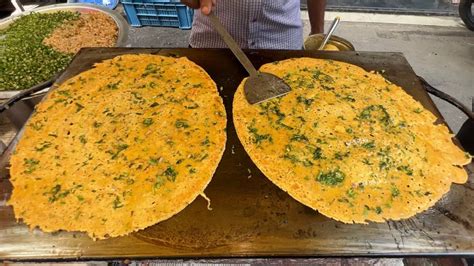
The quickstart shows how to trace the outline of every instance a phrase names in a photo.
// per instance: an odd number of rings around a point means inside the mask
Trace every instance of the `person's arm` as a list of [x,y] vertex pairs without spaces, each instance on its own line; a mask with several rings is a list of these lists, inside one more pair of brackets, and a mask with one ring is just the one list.
[[194,9],[200,9],[201,11],[204,15],[208,15],[210,12],[213,5],[215,5],[215,0],[181,0],[181,2]]
[[326,0],[307,0],[307,5],[310,23],[311,26],[311,30],[310,34],[312,34],[323,33],[324,29],[324,17],[326,4]]

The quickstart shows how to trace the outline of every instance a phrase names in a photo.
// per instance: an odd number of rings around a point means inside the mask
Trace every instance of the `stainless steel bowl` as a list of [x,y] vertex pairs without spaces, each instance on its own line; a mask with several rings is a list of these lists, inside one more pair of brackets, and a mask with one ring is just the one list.
[[[333,35],[332,35],[328,41],[328,43],[337,47],[339,51],[355,51],[355,49],[353,45],[347,40],[343,38]],[[316,35],[311,35],[307,37],[307,38],[304,42],[304,49],[307,50],[318,50],[318,49],[324,38],[324,34],[314,34]]]
[[[7,28],[9,25],[22,16],[27,15],[33,13],[52,13],[60,11],[67,11],[83,13],[94,12],[101,12],[111,17],[115,22],[117,26],[118,30],[118,36],[117,40],[116,47],[124,47],[127,40],[129,27],[127,22],[123,16],[118,12],[104,7],[91,4],[86,4],[76,3],[74,4],[59,4],[40,7],[29,11],[24,12],[18,15],[0,20],[0,30]],[[7,99],[17,94],[20,90],[13,90],[9,91],[0,91],[0,99]],[[47,89],[36,93],[44,93]]]

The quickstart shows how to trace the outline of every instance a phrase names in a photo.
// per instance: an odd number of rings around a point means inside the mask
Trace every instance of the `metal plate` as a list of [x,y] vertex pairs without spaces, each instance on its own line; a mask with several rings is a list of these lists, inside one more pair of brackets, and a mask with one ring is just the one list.
[[67,0],[67,3],[88,3],[106,7],[110,9],[115,9],[119,3],[119,0],[108,1],[102,0]]
[[[116,47],[124,47],[128,37],[128,31],[129,29],[128,24],[123,16],[118,12],[105,7],[103,7],[91,4],[78,4],[62,4],[50,5],[33,9],[25,12],[16,16],[6,18],[0,21],[0,30],[5,29],[12,23],[17,19],[22,16],[27,15],[33,13],[52,13],[60,11],[66,11],[83,13],[94,12],[100,12],[104,13],[112,18],[115,22],[118,28],[118,33]],[[13,90],[9,91],[0,91],[0,99],[7,99],[17,94],[20,90]],[[49,89],[46,89],[36,93],[37,94],[43,94]]]
[[[245,71],[228,50],[212,49],[133,49],[111,48],[107,49],[82,49],[59,80],[61,82],[91,67],[93,63],[125,53],[154,53],[171,56],[186,56],[204,68],[217,83],[229,117],[227,149],[213,179],[205,191],[211,202],[212,212],[206,209],[207,202],[200,197],[181,212],[170,219],[128,236],[94,242],[82,233],[59,232],[54,234],[44,233],[38,230],[29,231],[26,225],[15,222],[12,208],[5,205],[11,191],[5,166],[0,169],[2,175],[0,181],[0,259],[23,260],[141,258],[159,257],[163,258],[287,256],[297,257],[320,256],[391,256],[414,255],[474,255],[474,172],[474,164],[470,165],[470,181],[464,185],[452,185],[451,191],[432,208],[410,219],[398,222],[372,223],[365,225],[344,224],[325,217],[299,203],[267,180],[251,161],[239,141],[232,123],[231,108],[233,95],[237,86],[245,75]],[[384,76],[402,87],[441,119],[440,115],[430,98],[424,91],[403,55],[399,53],[379,53],[284,51],[248,51],[248,56],[255,66],[281,59],[305,56],[338,60],[356,64],[368,70],[385,70]],[[0,160],[7,163],[11,148]]]

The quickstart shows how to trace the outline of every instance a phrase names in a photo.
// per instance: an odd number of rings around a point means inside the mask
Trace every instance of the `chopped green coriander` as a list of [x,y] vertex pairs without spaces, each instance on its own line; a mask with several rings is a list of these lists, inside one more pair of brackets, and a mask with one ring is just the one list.
[[292,141],[297,141],[304,142],[308,141],[308,139],[305,135],[301,134],[295,134],[289,139]]
[[177,174],[178,174],[175,169],[171,166],[170,166],[161,174],[164,176],[170,181],[174,182],[176,179]]
[[45,195],[49,195],[48,201],[51,203],[56,202],[56,201],[64,198],[70,194],[71,192],[71,190],[62,190],[62,189],[61,185],[57,184],[47,192],[43,194]]
[[206,137],[201,143],[202,146],[209,146],[210,145],[210,141],[207,135]]
[[175,127],[178,128],[188,128],[190,127],[187,121],[185,120],[177,120],[175,123]]
[[355,190],[352,188],[350,188],[350,189],[346,191],[347,196],[350,198],[355,198],[356,194]]
[[313,159],[315,160],[324,159],[322,152],[322,149],[320,147],[316,147],[313,153]]
[[84,106],[76,102],[75,103],[75,104],[77,108],[76,107],[76,112],[77,112],[81,111],[84,107]]
[[421,108],[417,108],[412,111],[418,114],[423,112],[423,109]]
[[152,125],[153,123],[153,119],[151,118],[147,118],[143,120],[143,123],[145,127],[148,127]]
[[39,160],[32,158],[24,158],[25,169],[26,168],[23,173],[30,174],[36,170],[38,163],[39,165]]
[[115,209],[122,208],[124,205],[121,201],[119,197],[120,196],[116,196],[112,204],[114,210]]
[[391,195],[394,199],[394,197],[398,197],[400,195],[400,191],[399,190],[396,186],[392,186],[391,189]]
[[378,205],[375,209],[375,213],[377,214],[381,214],[383,212],[381,207],[379,206]]
[[297,98],[297,102],[299,103],[303,103],[306,107],[310,107],[311,105],[314,101],[314,99],[312,99],[306,98],[300,95]]
[[87,139],[86,139],[85,135],[81,135],[80,134],[79,139],[82,144],[86,144],[87,143]]
[[260,144],[264,141],[274,142],[270,134],[260,134],[258,133],[258,129],[252,126],[248,126],[248,130],[250,134],[251,133],[253,138],[253,142],[256,144]]
[[403,172],[410,176],[414,175],[413,174],[413,169],[409,167],[411,166],[408,165],[401,165],[403,166],[398,166],[397,169],[398,170]]
[[35,150],[39,152],[40,152],[48,148],[52,145],[52,143],[48,141],[45,141],[35,147]]
[[334,154],[334,158],[338,160],[342,160],[350,155],[350,152],[344,152],[346,153],[341,152],[337,152]]
[[327,171],[326,172],[322,171],[321,170],[317,176],[316,175],[316,180],[324,185],[335,186],[340,184],[344,181],[345,177],[345,174],[337,168],[336,169]]
[[1,36],[0,41],[0,90],[17,90],[26,89],[49,79],[67,66],[73,55],[59,52],[43,44],[43,40],[57,27],[66,22],[78,19],[80,14],[76,12],[65,12],[61,11],[50,13],[33,13],[21,17],[17,19],[5,29],[0,31]]
[[363,147],[363,148],[371,150],[371,149],[375,149],[376,145],[375,147],[375,143],[373,140],[362,144],[361,147]]

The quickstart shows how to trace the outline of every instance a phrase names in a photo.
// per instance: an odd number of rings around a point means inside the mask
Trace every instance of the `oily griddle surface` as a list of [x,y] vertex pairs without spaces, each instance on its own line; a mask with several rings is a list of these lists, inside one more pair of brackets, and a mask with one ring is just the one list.
[[[59,79],[58,84],[89,68],[96,62],[126,53],[153,53],[170,56],[185,56],[203,67],[216,82],[226,107],[228,118],[228,138],[226,151],[213,179],[205,191],[211,202],[212,211],[206,210],[207,202],[199,197],[184,210],[170,219],[128,236],[94,242],[83,233],[70,233],[62,232],[50,234],[35,230],[30,232],[26,225],[15,222],[12,208],[5,205],[12,189],[7,177],[0,178],[0,259],[29,260],[139,258],[161,257],[176,258],[181,257],[302,256],[439,255],[445,254],[474,255],[474,184],[473,164],[469,165],[470,179],[466,185],[452,185],[451,191],[432,208],[410,219],[398,222],[372,223],[366,225],[344,224],[325,217],[299,203],[266,179],[247,156],[236,135],[231,116],[232,100],[234,92],[246,73],[229,51],[221,49],[156,49],[92,48],[82,50]],[[404,57],[400,53],[277,51],[248,51],[251,60],[258,68],[261,64],[288,58],[305,56],[338,60],[358,65],[368,70],[384,71],[385,77],[403,88],[443,121],[441,115],[418,81],[415,74]],[[1,159],[7,159],[8,153]]]

